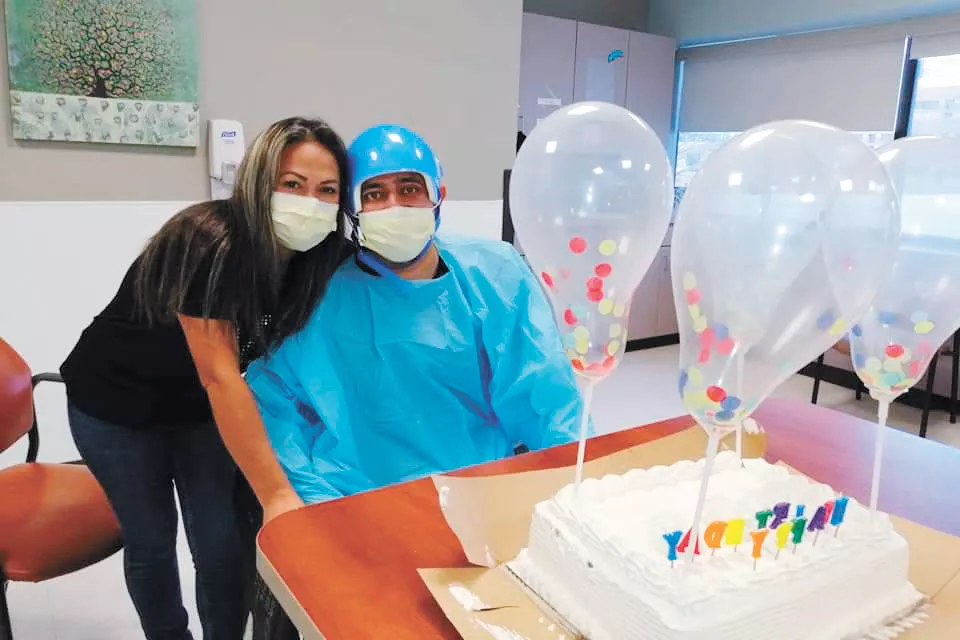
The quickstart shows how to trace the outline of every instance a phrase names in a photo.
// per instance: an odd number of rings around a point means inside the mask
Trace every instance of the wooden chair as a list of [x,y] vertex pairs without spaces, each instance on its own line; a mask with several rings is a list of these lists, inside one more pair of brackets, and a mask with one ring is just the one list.
[[0,608],[0,640],[14,640],[6,593],[8,582],[41,582],[79,570],[107,558],[121,548],[120,528],[103,491],[85,465],[72,463],[56,464],[38,462],[39,432],[33,400],[33,389],[41,382],[63,382],[58,374],[32,375],[28,366],[12,347],[0,338],[0,453],[26,436],[28,440],[27,462],[0,470]]
[[[952,369],[951,392],[949,408],[950,424],[956,424],[958,415],[958,384],[960,384],[960,330],[952,336],[951,344],[942,348],[933,356],[927,370],[922,407],[922,413],[919,434],[922,438],[926,438],[937,366],[941,356],[948,356],[952,358]],[[825,353],[817,359],[814,371],[814,380],[811,401],[813,405],[817,403],[824,364]],[[849,356],[850,352],[850,346],[848,340],[842,340],[831,348]],[[860,400],[866,388],[857,378],[856,399]]]

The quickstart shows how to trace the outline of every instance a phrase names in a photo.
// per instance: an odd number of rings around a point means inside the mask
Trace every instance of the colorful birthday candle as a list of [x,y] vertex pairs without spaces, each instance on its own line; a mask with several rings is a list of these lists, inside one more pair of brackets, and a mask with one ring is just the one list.
[[678,549],[678,545],[683,535],[682,531],[678,530],[671,533],[663,534],[663,537],[668,546],[668,559],[671,563],[671,567],[678,557],[677,553]]
[[831,521],[832,516],[835,506],[835,501],[831,500],[824,504],[825,510],[825,525]]
[[725,535],[725,544],[734,546],[734,551],[736,551],[738,546],[743,543],[746,521],[742,518],[729,521],[728,524]]
[[760,558],[762,553],[762,546],[769,532],[769,530],[765,528],[749,532],[753,541],[752,556],[754,563],[754,570],[756,570],[757,562]]
[[831,518],[830,524],[835,527],[835,536],[837,535],[840,525],[844,522],[846,509],[848,505],[849,498],[845,496],[836,499],[835,504]]
[[[691,534],[691,530],[688,529],[682,538],[677,548],[680,553],[685,553],[690,543]],[[696,541],[694,552],[695,555],[700,555],[701,553],[699,542],[699,535]]]
[[770,525],[770,529],[775,530],[779,528],[780,524],[784,522],[789,517],[790,507],[790,503],[782,502],[775,505],[773,509],[774,519]]
[[805,531],[807,519],[805,518],[796,518],[792,524],[792,532],[794,548],[794,554],[797,547],[802,540]]
[[755,516],[757,520],[758,525],[757,526],[758,529],[763,529],[767,528],[767,524],[770,518],[775,514],[769,510],[757,512]]
[[815,533],[813,545],[815,546],[821,531],[825,528],[827,519],[826,516],[826,508],[825,505],[817,508],[817,509],[809,523],[807,530]]
[[776,542],[777,552],[775,559],[779,557],[780,552],[784,549],[789,539],[792,529],[792,525],[787,522],[783,522],[776,530]]
[[795,518],[799,518],[804,517],[805,513],[805,505],[801,504],[797,504],[796,507],[796,511]]
[[711,549],[711,555],[714,555],[716,550],[721,546],[725,532],[729,524],[724,521],[714,521],[706,529],[704,533],[704,541],[707,547]]

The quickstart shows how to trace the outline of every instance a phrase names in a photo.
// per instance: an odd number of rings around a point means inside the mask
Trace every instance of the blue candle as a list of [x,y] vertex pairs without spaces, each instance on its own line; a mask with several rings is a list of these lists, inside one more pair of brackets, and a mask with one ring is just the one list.
[[679,530],[671,533],[663,534],[663,537],[668,546],[668,559],[671,563],[677,560],[677,548],[683,535],[682,531]]
[[844,496],[836,499],[835,502],[830,524],[835,527],[839,527],[843,522],[845,518],[845,512],[848,504],[849,498]]
[[796,511],[795,518],[799,519],[800,518],[804,517],[805,513],[805,505],[800,504],[796,504]]

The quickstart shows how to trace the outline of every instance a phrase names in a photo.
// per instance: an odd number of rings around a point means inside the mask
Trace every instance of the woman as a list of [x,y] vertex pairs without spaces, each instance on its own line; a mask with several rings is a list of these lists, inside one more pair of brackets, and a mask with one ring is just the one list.
[[254,528],[238,520],[234,500],[238,464],[264,507],[265,520],[302,505],[275,459],[252,396],[242,377],[246,364],[303,326],[347,252],[339,228],[344,218],[340,202],[347,185],[347,162],[343,142],[329,126],[318,120],[292,118],[275,123],[256,138],[239,169],[236,190],[231,200],[206,202],[188,207],[165,224],[130,268],[113,300],[85,331],[61,370],[67,386],[69,421],[78,450],[103,487],[120,522],[125,546],[124,568],[127,586],[148,640],[190,640],[180,589],[175,546],[177,522],[174,494],[178,496],[196,571],[197,603],[205,640],[241,640],[249,608]]

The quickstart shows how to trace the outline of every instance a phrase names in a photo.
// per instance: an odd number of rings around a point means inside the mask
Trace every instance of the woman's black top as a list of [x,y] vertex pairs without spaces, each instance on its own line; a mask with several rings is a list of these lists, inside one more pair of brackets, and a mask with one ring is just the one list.
[[[75,347],[61,367],[69,400],[80,411],[103,421],[129,427],[175,426],[213,422],[212,412],[179,322],[149,324],[137,307],[134,293],[139,257],[127,272],[114,298],[84,331]],[[188,290],[182,314],[202,318],[207,274],[198,272],[193,281],[205,285]],[[238,335],[242,370],[260,354],[251,336]],[[269,315],[263,319],[261,330],[270,325]]]

